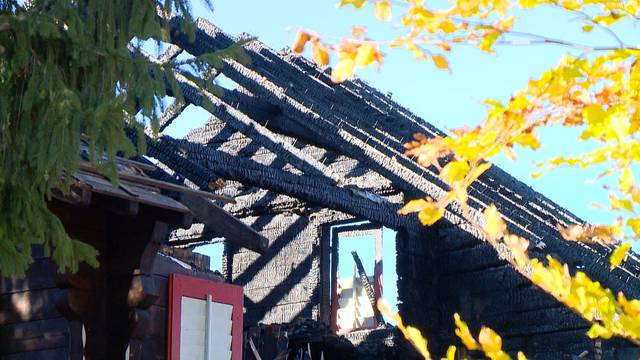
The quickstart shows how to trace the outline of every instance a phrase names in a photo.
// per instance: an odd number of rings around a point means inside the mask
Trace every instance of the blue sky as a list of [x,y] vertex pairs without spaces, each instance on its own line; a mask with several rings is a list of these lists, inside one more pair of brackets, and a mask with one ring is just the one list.
[[[413,56],[402,51],[388,51],[383,68],[360,71],[358,75],[380,90],[391,93],[394,99],[431,123],[444,130],[480,123],[485,114],[484,100],[490,98],[505,101],[515,91],[525,86],[527,81],[555,65],[564,54],[580,55],[579,51],[557,46],[532,45],[528,46],[500,46],[495,55],[486,54],[471,46],[457,46],[449,57],[451,71],[439,71],[430,63],[413,61]],[[247,0],[214,0],[215,11],[211,13],[203,8],[197,0],[193,0],[193,9],[196,16],[207,18],[232,36],[247,32],[276,50],[292,44],[296,28],[300,27],[314,31],[326,38],[336,40],[349,34],[352,25],[365,25],[368,29],[368,37],[389,41],[397,31],[393,26],[393,19],[391,25],[375,21],[371,7],[356,10],[350,7],[336,8],[337,1]],[[587,181],[603,170],[560,169],[534,180],[528,175],[537,171],[533,164],[557,155],[566,156],[583,152],[591,145],[576,143],[576,131],[551,129],[541,132],[543,147],[537,152],[516,151],[519,159],[515,162],[499,157],[494,163],[586,221],[601,223],[611,222],[617,216],[609,211],[590,208],[591,203],[608,204],[607,193],[602,188],[602,184]],[[515,30],[522,31],[594,45],[615,44],[609,35],[596,29],[591,35],[585,35],[580,31],[581,22],[574,17],[547,7],[527,11],[515,10],[516,19]],[[187,118],[168,129],[170,134],[181,137],[190,129],[201,125],[207,118],[205,111],[192,110]],[[640,44],[640,32],[629,24],[620,24],[616,29],[625,42],[635,45]],[[221,249],[219,245],[203,251],[213,255],[214,267],[219,265],[218,254]],[[393,256],[393,252],[385,249],[385,258]]]

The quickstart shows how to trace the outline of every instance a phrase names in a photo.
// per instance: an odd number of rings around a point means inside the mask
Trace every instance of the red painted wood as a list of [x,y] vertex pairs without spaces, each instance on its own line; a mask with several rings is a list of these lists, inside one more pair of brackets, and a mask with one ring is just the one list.
[[232,355],[232,360],[242,360],[243,313],[243,291],[242,287],[230,284],[219,282],[173,273],[169,279],[169,298],[167,352],[169,360],[189,360],[187,359],[180,359],[180,342],[181,300],[183,296],[205,300],[210,293],[214,302],[229,304],[233,306],[232,311],[232,343],[231,347]]

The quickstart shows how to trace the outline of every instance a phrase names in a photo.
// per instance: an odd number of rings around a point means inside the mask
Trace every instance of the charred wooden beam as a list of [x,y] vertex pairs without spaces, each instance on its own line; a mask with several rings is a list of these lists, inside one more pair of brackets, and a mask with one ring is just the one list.
[[[145,134],[145,138],[147,150],[147,155],[157,159],[171,168],[180,168],[180,174],[191,181],[202,189],[207,189],[210,183],[214,183],[219,177],[212,171],[207,170],[185,158],[178,149],[168,144],[159,145],[157,141]],[[133,131],[128,131],[127,133],[132,142],[137,143],[137,132]]]
[[[261,254],[265,252],[268,246],[268,240],[260,234],[210,201],[196,194],[184,193],[175,194],[179,201],[189,208],[193,215],[210,229],[215,229],[215,234],[222,237],[240,247],[243,247],[257,252]],[[169,175],[158,167],[153,176],[162,178],[164,181],[168,181],[179,184],[179,181]],[[180,167],[176,171],[180,172]]]
[[159,132],[163,132],[186,108],[188,104],[184,102],[176,100],[173,104],[166,109],[159,119]]
[[216,233],[238,246],[252,250],[261,254],[265,253],[268,247],[268,240],[263,236],[213,203],[203,198],[187,194],[181,194],[180,201],[192,211],[196,218],[210,228],[215,229]]
[[358,274],[366,293],[373,310],[375,319],[378,324],[383,324],[384,322],[381,314],[377,307],[377,300],[375,295],[375,291],[364,269],[364,267],[360,258],[356,252],[352,250],[351,254],[355,263]]

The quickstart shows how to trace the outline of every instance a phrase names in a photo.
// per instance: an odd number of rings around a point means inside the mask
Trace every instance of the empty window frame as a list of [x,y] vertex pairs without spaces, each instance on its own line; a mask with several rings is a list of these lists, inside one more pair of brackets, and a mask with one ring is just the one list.
[[385,253],[392,262],[391,271],[388,277],[391,282],[386,282],[393,299],[388,299],[395,302],[397,292],[395,288],[395,238],[383,244],[383,232],[388,236],[394,234],[390,230],[369,222],[353,222],[345,224],[333,225],[324,232],[323,263],[323,299],[321,309],[321,316],[323,320],[331,324],[332,329],[340,334],[358,330],[375,328],[382,319],[374,303],[383,296],[383,258]]

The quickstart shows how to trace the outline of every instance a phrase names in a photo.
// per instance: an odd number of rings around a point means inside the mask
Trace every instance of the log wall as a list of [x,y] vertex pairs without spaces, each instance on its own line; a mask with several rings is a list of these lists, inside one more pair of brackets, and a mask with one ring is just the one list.
[[417,326],[427,335],[432,352],[440,356],[450,344],[461,345],[454,333],[453,313],[458,312],[469,325],[475,335],[483,324],[495,330],[503,337],[505,350],[513,353],[521,351],[535,359],[569,359],[582,355],[590,359],[597,358],[595,354],[600,351],[603,359],[634,359],[640,356],[639,350],[619,339],[599,342],[587,338],[585,334],[590,326],[585,321],[528,281],[504,261],[499,259],[495,250],[459,226],[444,220],[429,228],[427,233],[413,237],[403,233],[397,233],[397,240],[400,311],[407,323]]
[[70,333],[74,330],[78,330],[79,323],[69,321],[62,316],[55,307],[55,299],[58,288],[55,283],[53,267],[48,258],[45,258],[41,248],[35,248],[34,253],[34,262],[27,271],[25,278],[21,279],[16,277],[0,278],[0,359],[7,360],[30,359],[45,359],[55,360],[69,359],[72,351]]

